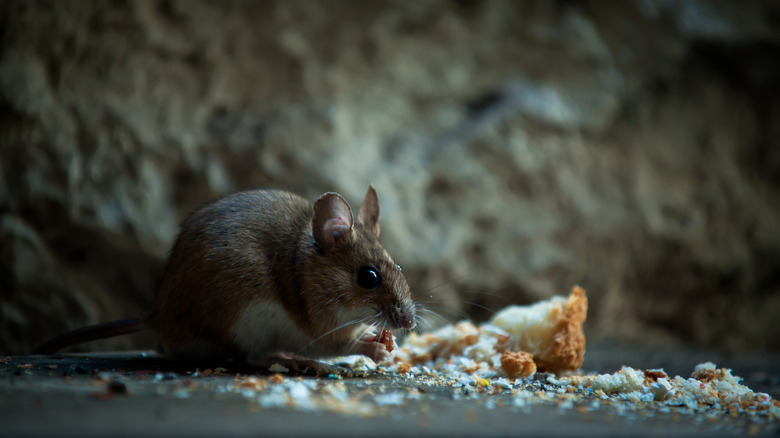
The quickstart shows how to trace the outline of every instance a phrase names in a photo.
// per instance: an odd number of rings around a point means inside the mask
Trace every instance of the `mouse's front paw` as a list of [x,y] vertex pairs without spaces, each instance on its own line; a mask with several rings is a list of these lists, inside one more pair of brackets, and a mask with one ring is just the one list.
[[370,342],[365,342],[361,340],[357,342],[351,352],[354,354],[358,354],[366,356],[370,358],[377,363],[387,360],[390,355],[385,345],[381,343],[372,341]]

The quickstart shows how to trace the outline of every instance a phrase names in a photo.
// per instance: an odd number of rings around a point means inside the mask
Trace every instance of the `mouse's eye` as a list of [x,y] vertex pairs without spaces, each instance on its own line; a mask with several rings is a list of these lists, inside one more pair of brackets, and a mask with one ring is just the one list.
[[379,272],[376,268],[369,266],[365,266],[358,269],[357,280],[359,286],[365,289],[373,289],[377,287],[381,282],[381,278]]

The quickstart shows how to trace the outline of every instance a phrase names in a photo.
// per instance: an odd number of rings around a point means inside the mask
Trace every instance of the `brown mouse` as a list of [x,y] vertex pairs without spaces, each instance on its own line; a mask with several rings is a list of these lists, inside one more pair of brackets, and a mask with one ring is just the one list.
[[185,220],[169,258],[152,310],[144,317],[90,326],[67,333],[42,345],[33,353],[48,354],[78,343],[149,329],[156,331],[163,352],[170,357],[191,359],[238,355],[254,365],[265,366],[277,363],[296,369],[301,365],[321,369],[321,364],[309,358],[348,354],[362,354],[376,361],[385,360],[389,354],[372,330],[412,329],[416,323],[416,308],[406,281],[400,269],[379,242],[379,205],[375,189],[370,186],[356,218],[342,196],[333,192],[321,195],[313,205],[295,194],[278,190],[255,190],[239,192],[202,207]]

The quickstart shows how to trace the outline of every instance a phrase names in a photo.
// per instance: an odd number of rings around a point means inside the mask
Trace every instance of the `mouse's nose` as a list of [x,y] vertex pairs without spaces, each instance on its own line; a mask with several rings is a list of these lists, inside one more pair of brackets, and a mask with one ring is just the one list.
[[412,317],[405,318],[400,321],[400,328],[407,329],[411,329],[415,327],[416,326],[416,322],[414,316],[410,316]]
[[400,306],[396,307],[396,311],[394,315],[393,321],[395,325],[399,328],[406,329],[413,329],[416,325],[416,316],[414,306]]

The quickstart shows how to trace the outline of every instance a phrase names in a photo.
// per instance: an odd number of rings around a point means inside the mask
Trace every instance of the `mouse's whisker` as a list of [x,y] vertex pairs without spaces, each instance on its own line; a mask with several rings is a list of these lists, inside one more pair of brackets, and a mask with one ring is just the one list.
[[313,345],[320,340],[329,335],[339,330],[352,325],[356,325],[365,322],[375,316],[370,314],[369,316],[358,318],[347,322],[334,328],[319,336],[303,347],[297,351],[300,353],[304,351]]
[[[459,309],[455,309],[449,308],[445,306],[435,306],[430,302],[417,302],[417,309],[432,311],[431,308],[435,308],[438,313],[442,313],[447,315],[454,319],[470,319],[470,316],[464,311]],[[442,321],[446,321],[446,319],[442,317]]]
[[422,305],[418,305],[417,308],[418,315],[422,315],[422,316],[435,318],[438,321],[446,324],[450,322],[447,318],[443,316],[440,312],[446,312],[452,314],[452,316],[458,316],[453,312],[447,312],[446,309],[437,309],[436,311],[426,306]]
[[[364,330],[357,336],[352,339],[342,348],[341,353],[344,354],[351,354],[357,344],[362,341],[363,336],[370,333],[374,332],[378,323],[378,319],[381,315],[381,313],[376,313],[378,314],[371,315],[365,318],[363,322],[366,326]],[[371,322],[368,321],[374,318],[378,318]]]
[[[493,297],[506,298],[506,295],[496,290],[484,287],[472,286],[467,286],[463,284],[455,288],[459,294],[468,293],[493,296]],[[445,286],[450,285],[466,278],[467,278],[467,275],[457,276],[426,289],[424,293],[430,293],[442,288]]]
[[458,289],[459,295],[469,294],[474,295],[490,296],[493,297],[501,298],[507,302],[507,295],[498,291],[492,289],[480,287],[464,287]]
[[423,306],[418,306],[418,325],[416,329],[418,333],[422,333],[450,323],[449,320],[438,313],[430,309]]
[[447,285],[454,283],[467,277],[466,275],[460,275],[462,276],[457,276],[438,284],[426,289],[426,292],[431,292],[441,288]]
[[465,304],[466,304],[479,308],[486,310],[494,314],[497,312],[495,310],[475,302],[467,301],[462,302]]

